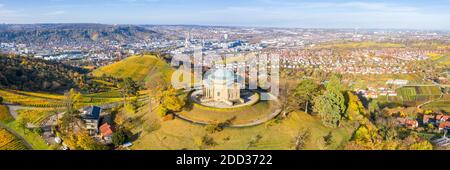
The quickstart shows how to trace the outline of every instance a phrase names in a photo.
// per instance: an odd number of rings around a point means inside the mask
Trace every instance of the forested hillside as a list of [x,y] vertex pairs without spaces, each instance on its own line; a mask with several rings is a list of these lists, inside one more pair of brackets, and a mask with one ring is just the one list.
[[10,42],[30,44],[80,44],[107,41],[115,41],[124,42],[138,40],[144,40],[159,37],[160,34],[142,27],[127,25],[116,25],[88,24],[37,24],[33,25],[0,25],[0,41],[5,42]]
[[77,86],[78,82],[83,78],[83,74],[87,72],[80,68],[65,65],[58,62],[50,61],[27,57],[12,56],[0,55],[0,61],[1,65],[0,70],[0,87],[10,89],[30,91],[52,91],[63,90],[68,88]]

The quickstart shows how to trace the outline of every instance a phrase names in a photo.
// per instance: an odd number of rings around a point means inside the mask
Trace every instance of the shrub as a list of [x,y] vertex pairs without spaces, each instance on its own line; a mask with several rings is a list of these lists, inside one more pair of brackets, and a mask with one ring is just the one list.
[[115,146],[119,146],[124,144],[128,139],[128,136],[124,129],[119,129],[119,130],[114,133],[113,132],[112,138],[112,142]]

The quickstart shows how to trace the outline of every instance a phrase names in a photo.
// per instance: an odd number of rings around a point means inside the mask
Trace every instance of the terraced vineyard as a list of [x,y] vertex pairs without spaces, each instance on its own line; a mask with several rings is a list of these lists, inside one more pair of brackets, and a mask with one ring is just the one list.
[[450,113],[450,100],[445,100],[443,101],[438,101],[432,102],[423,106],[424,109],[426,109],[438,111],[443,111],[449,113]]
[[23,144],[21,140],[6,130],[7,129],[0,128],[0,150],[27,150],[26,146]]
[[55,112],[54,110],[38,110],[34,109],[32,110],[18,110],[19,117],[24,117],[28,119],[30,124],[36,125],[40,125],[42,122],[43,121]]
[[146,55],[144,56],[132,56],[128,58],[110,65],[102,67],[94,71],[93,74],[95,76],[100,77],[103,75],[107,75],[119,78],[123,78],[130,77],[134,80],[140,82],[140,81],[151,80],[156,81],[165,80],[169,83],[173,70],[166,62],[151,55]]
[[[137,81],[142,81],[150,78],[154,80],[158,80],[158,78],[168,78],[171,74],[171,67],[164,61],[153,56],[149,55],[143,56],[133,56],[113,64],[99,68],[93,72],[94,76],[101,77],[103,74],[115,77],[122,78],[130,77]],[[148,77],[149,74],[152,77]]]
[[[4,98],[5,102],[31,107],[46,108],[54,108],[63,107],[62,100],[64,99],[64,95],[60,94],[52,94],[44,93],[30,92],[7,90],[0,90],[0,95]],[[118,91],[112,90],[112,91],[100,93],[83,95],[81,100],[79,106],[97,105],[101,105],[118,102],[122,101],[122,97]]]
[[418,104],[426,102],[430,100],[438,99],[440,98],[442,93],[440,88],[437,86],[406,86],[396,90],[398,94],[397,99],[398,97],[398,100],[403,102],[403,104],[410,105],[418,105]]
[[[22,106],[39,107],[58,107],[62,106],[62,105],[59,99],[55,99],[56,97],[57,96],[53,95],[42,93],[20,92],[16,91],[4,90],[0,90],[0,96],[4,97],[5,102],[22,105]],[[62,95],[59,97],[63,97]]]

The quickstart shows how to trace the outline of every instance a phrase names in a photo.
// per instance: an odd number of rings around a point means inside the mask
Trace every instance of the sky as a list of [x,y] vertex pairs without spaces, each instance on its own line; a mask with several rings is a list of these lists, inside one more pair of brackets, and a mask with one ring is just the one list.
[[322,28],[382,28],[450,30],[450,0],[317,0],[0,0],[0,23],[17,24],[46,23],[88,23],[121,24],[190,25],[242,26],[275,27]]

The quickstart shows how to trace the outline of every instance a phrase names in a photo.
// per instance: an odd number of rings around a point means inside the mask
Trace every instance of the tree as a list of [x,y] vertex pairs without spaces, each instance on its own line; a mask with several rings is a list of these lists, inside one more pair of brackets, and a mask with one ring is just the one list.
[[420,142],[412,144],[409,148],[409,150],[433,150],[433,148],[432,144],[428,141],[425,140],[425,141]]
[[368,111],[372,120],[376,120],[378,116],[379,110],[380,112],[380,107],[378,102],[377,100],[374,100],[370,101],[370,102],[368,106]]
[[70,91],[66,92],[64,96],[63,103],[65,107],[65,109],[68,114],[72,114],[74,113],[76,109],[75,108],[76,104],[80,101],[82,97],[81,93],[77,92],[73,89],[70,89]]
[[2,98],[4,97],[0,96],[0,104],[3,104],[4,99]]
[[135,81],[128,77],[127,77],[117,84],[117,86],[123,97],[125,102],[126,102],[128,97],[133,96],[137,96],[139,95],[139,91],[140,87]]
[[325,145],[328,146],[332,144],[333,142],[333,135],[331,131],[327,134],[327,135],[323,137]]
[[170,111],[177,112],[181,111],[182,109],[185,105],[185,101],[181,99],[177,96],[177,92],[175,89],[171,88],[170,89],[166,91],[163,93],[162,106]]
[[94,139],[90,137],[87,133],[83,132],[77,134],[77,146],[84,150],[95,150],[96,148],[97,143],[94,140]]
[[98,143],[90,136],[89,136],[87,132],[83,131],[84,132],[72,133],[67,133],[64,137],[64,143],[72,149],[77,150],[104,150],[108,149],[108,147]]
[[336,74],[335,74],[333,75],[332,75],[329,82],[326,86],[326,89],[332,98],[331,98],[334,102],[334,103],[338,105],[340,112],[344,116],[346,109],[346,105],[345,103],[346,101],[344,96],[343,93],[345,89],[343,84],[341,82],[341,76]]
[[342,92],[343,88],[340,79],[337,75],[333,75],[330,80],[328,84],[326,85],[326,89],[325,93],[315,98],[314,101],[315,105],[313,107],[316,112],[318,112],[324,125],[328,127],[334,128],[338,126],[342,117],[346,117],[348,115],[345,115],[346,109],[345,102],[345,98]]
[[78,112],[75,107],[77,103],[81,100],[82,96],[81,93],[77,92],[73,89],[70,89],[70,91],[66,92],[64,96],[63,103],[65,107],[65,114],[64,114],[60,124],[62,129],[66,131],[71,130],[73,125],[78,119]]
[[348,104],[347,114],[350,120],[352,117],[352,115],[358,116],[356,115],[362,115],[366,116],[365,113],[364,107],[358,96],[354,94],[351,92],[347,92]]
[[15,126],[20,129],[23,129],[23,131],[26,135],[26,131],[29,129],[27,127],[29,122],[30,122],[28,118],[20,116],[16,119],[16,121]]
[[315,106],[314,104],[314,109],[319,115],[321,119],[323,124],[328,127],[335,128],[339,125],[339,122],[342,118],[340,109],[338,104],[333,100],[334,96],[331,95],[333,94],[327,93],[326,94],[316,97],[314,100]]
[[115,146],[119,146],[124,144],[126,141],[127,143],[128,137],[126,133],[123,129],[119,129],[119,130],[114,133],[113,132],[112,138],[112,142]]
[[315,97],[320,94],[319,84],[318,86],[313,80],[309,79],[304,79],[306,80],[302,80],[297,86],[294,92],[295,96],[301,101],[299,102],[305,105],[305,112],[308,113],[308,108],[310,103],[313,99]]

